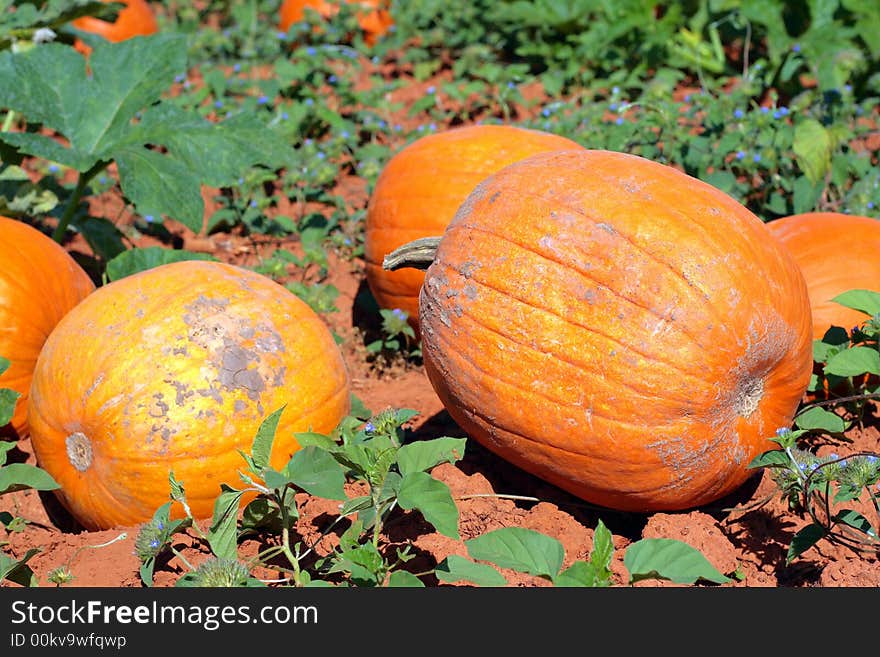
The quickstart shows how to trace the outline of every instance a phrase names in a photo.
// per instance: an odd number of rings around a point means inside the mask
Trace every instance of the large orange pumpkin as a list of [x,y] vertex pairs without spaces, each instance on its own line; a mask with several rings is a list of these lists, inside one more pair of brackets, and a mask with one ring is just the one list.
[[470,193],[442,237],[420,293],[420,319],[424,360],[428,378],[452,417],[473,438],[508,461],[592,503],[626,511],[678,510],[707,504],[735,490],[755,472],[747,467],[754,456],[775,446],[769,439],[779,427],[788,427],[809,382],[812,363],[809,301],[803,277],[791,256],[769,235],[761,220],[728,195],[673,168],[632,155],[606,151],[584,150],[533,155],[496,173]]
[[860,324],[867,318],[865,314],[831,301],[835,296],[852,289],[867,289],[880,292],[880,221],[869,217],[832,212],[813,212],[793,215],[768,222],[767,227],[786,247],[800,267],[806,281],[812,310],[814,339],[821,339],[832,325],[848,330]]
[[[365,41],[369,44],[375,43],[376,39],[384,35],[393,24],[393,20],[383,0],[344,0],[348,4],[356,3],[364,9],[358,15],[358,22],[365,35]],[[282,31],[286,32],[292,24],[305,19],[305,9],[309,6],[325,18],[330,18],[339,11],[339,2],[324,0],[284,0],[279,9],[279,26]]]
[[481,124],[447,130],[425,136],[409,144],[390,159],[381,172],[369,200],[366,218],[364,253],[367,283],[379,306],[390,309],[398,308],[407,312],[412,326],[418,330],[418,296],[425,274],[415,269],[384,270],[383,258],[395,249],[414,239],[441,234],[452,219],[459,206],[480,181],[505,166],[533,154],[549,151],[581,148],[575,141],[554,134],[510,125]]
[[77,304],[95,289],[93,282],[62,246],[35,228],[20,221],[0,216],[0,318],[0,355],[11,361],[9,369],[0,377],[0,387],[13,389],[20,394],[11,422],[3,431],[11,430],[16,438],[27,436],[27,402],[34,366],[45,341],[56,324]]
[[[85,16],[71,22],[71,26],[82,31],[96,34],[112,42],[118,42],[137,36],[155,34],[158,30],[158,23],[153,9],[146,0],[100,0],[104,2],[121,2],[126,5],[119,13],[115,22],[110,22],[90,16]],[[91,49],[78,39],[74,46],[86,55]]]
[[169,499],[169,470],[182,482],[195,517],[210,517],[221,484],[242,485],[237,472],[246,468],[238,449],[247,453],[263,418],[286,404],[278,428],[270,464],[280,469],[299,447],[293,432],[306,431],[331,432],[350,408],[349,378],[341,354],[326,324],[310,307],[275,281],[251,271],[219,262],[187,261],[159,266],[118,280],[96,290],[61,321],[49,337],[37,362],[29,402],[31,438],[37,462],[62,485],[57,493],[62,503],[85,528],[96,529],[135,524],[150,519],[155,510]]

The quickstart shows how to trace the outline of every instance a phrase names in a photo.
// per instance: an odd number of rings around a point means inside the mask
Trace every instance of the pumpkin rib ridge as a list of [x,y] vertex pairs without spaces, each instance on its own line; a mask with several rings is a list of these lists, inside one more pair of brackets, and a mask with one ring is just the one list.
[[[700,381],[704,381],[675,363],[660,360],[641,351],[634,346],[620,341],[598,330],[594,327],[578,323],[550,309],[536,305],[506,290],[502,290],[477,278],[473,273],[467,279],[481,286],[492,290],[531,309],[545,313],[573,327],[601,337],[641,357],[657,362],[675,370],[685,376]],[[488,329],[483,323],[478,323]],[[639,305],[635,304],[638,308],[643,308]],[[500,333],[505,337],[510,337]],[[461,311],[464,312],[464,306]]]
[[[557,400],[538,390],[527,390],[504,378],[494,371],[488,371],[478,366],[463,353],[452,349],[448,338],[441,334],[434,334],[437,340],[444,343],[444,353],[458,353],[461,357],[461,367],[469,366],[474,370],[521,393],[535,394],[554,404],[567,408],[586,408],[581,405],[574,405]],[[590,409],[590,414],[601,419],[621,425],[636,428],[642,428],[644,424],[636,424],[624,421],[618,418],[603,415]],[[630,389],[641,397],[647,400],[657,399],[656,396],[649,396],[625,381],[615,381],[615,383]],[[554,355],[556,359],[578,369],[586,370],[586,368],[558,356]],[[487,330],[507,339],[511,339],[489,327],[482,326]],[[669,402],[675,402],[679,400],[666,397]],[[599,373],[591,370],[592,375]],[[706,382],[701,380],[702,384],[706,386]],[[476,408],[472,411],[476,413]]]
[[[633,306],[641,309],[659,319],[671,324],[668,319],[652,309],[623,296],[619,291],[598,281],[586,271],[583,271],[568,263],[555,259],[548,254],[536,251],[507,237],[486,230],[482,228],[463,223],[454,228],[462,227],[469,232],[481,232],[493,238],[504,241],[508,244],[570,270],[587,280],[598,285],[607,290],[617,298]],[[677,331],[691,340],[695,345],[701,345],[700,340],[683,328],[676,326]],[[565,318],[560,318],[572,325],[607,337],[591,328],[572,322]],[[485,283],[480,284],[505,295],[508,293]],[[463,276],[460,271],[451,265],[444,263],[459,274]],[[468,280],[476,280],[473,274],[469,274]],[[540,309],[537,305],[532,307]]]
[[[582,328],[609,341],[642,357],[648,359],[645,354],[607,335],[588,327],[573,322],[557,314],[537,306],[523,302],[528,307],[537,311],[544,312],[577,328]],[[501,332],[477,320],[475,316],[462,307],[462,317],[466,316],[483,329],[508,340],[513,343],[536,353],[550,353],[552,352],[541,352],[530,345],[517,341],[511,336]],[[593,374],[603,374],[589,367],[595,363],[593,361],[575,362],[565,358],[562,354],[552,353],[553,358],[579,369],[586,370]],[[707,385],[706,381],[691,373],[683,371],[681,373],[688,377],[694,379],[702,385]],[[502,293],[499,289],[483,283],[472,277],[468,280],[474,281],[483,287]],[[621,381],[621,383],[648,399],[652,398],[628,383]],[[650,358],[653,362],[670,367],[675,368],[676,366],[654,358]],[[516,301],[522,301],[517,297],[504,293],[509,298]],[[442,334],[435,334],[442,338]],[[447,340],[447,345],[452,347]]]
[[[675,277],[683,280],[688,288],[693,289],[693,285],[682,272],[676,270],[671,264],[660,259],[649,251],[615,229],[613,235],[619,235],[625,242],[657,264],[669,270]],[[463,220],[462,223],[455,225],[465,228],[469,231],[477,231],[485,233],[497,239],[502,239],[512,244],[517,243],[507,237],[499,235],[468,223]],[[579,214],[595,225],[610,223],[598,220],[584,211],[569,206],[560,201],[554,201],[560,206]],[[523,190],[517,190],[518,193],[547,201],[546,197]],[[725,318],[710,303],[710,306],[715,313],[720,324],[726,326]],[[574,269],[572,265],[559,262],[545,256],[546,259],[569,268]],[[542,256],[544,255],[522,245],[517,244],[520,248]],[[580,269],[575,269],[579,274]]]

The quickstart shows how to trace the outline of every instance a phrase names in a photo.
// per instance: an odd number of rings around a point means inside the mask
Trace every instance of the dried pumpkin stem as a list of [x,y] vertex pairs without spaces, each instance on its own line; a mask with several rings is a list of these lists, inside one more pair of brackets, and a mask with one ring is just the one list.
[[404,268],[412,268],[426,270],[433,261],[441,239],[438,235],[414,240],[399,247],[384,257],[383,262],[383,269],[393,271]]

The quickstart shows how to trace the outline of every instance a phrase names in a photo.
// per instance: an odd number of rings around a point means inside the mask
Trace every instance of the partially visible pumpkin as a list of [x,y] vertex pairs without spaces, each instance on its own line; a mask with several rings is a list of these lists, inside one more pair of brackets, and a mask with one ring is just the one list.
[[35,228],[21,221],[0,216],[0,315],[0,355],[11,361],[9,369],[0,377],[0,387],[13,389],[20,394],[11,422],[4,432],[11,430],[14,438],[27,436],[27,402],[34,366],[45,341],[55,326],[70,310],[96,288],[87,274],[63,247]]
[[467,197],[443,235],[421,291],[419,312],[426,374],[450,415],[470,436],[509,462],[594,504],[635,513],[686,509],[708,504],[737,489],[756,472],[747,466],[757,454],[777,446],[770,439],[779,427],[788,427],[810,380],[812,362],[809,300],[803,276],[790,254],[768,235],[762,221],[730,196],[673,168],[629,154],[595,150],[534,154],[491,175]]
[[96,290],[61,321],[49,337],[36,364],[29,404],[32,446],[38,463],[62,485],[55,494],[81,525],[91,530],[142,523],[150,519],[157,508],[169,500],[169,470],[182,482],[195,517],[210,517],[221,483],[240,485],[239,471],[246,467],[239,450],[249,453],[256,432],[267,415],[283,406],[270,461],[279,470],[300,447],[293,432],[331,432],[350,408],[350,381],[341,353],[324,321],[304,302],[270,278],[239,267],[212,261],[184,261],[164,265],[114,281]]
[[[137,36],[155,34],[158,30],[158,24],[154,11],[147,0],[100,0],[104,2],[121,2],[126,5],[119,13],[115,22],[110,22],[90,16],[85,16],[71,22],[71,26],[80,30],[98,35],[112,42],[118,42]],[[84,54],[88,54],[91,48],[78,39],[74,43],[75,48]]]
[[848,330],[859,325],[868,317],[864,314],[831,301],[835,296],[852,289],[867,289],[880,292],[880,221],[869,217],[832,212],[812,212],[793,215],[771,221],[766,224],[773,235],[786,247],[800,267],[807,284],[811,307],[814,339],[821,339],[832,325]]
[[[356,3],[364,9],[358,13],[358,22],[364,33],[365,41],[369,44],[374,44],[377,39],[385,34],[394,22],[384,0],[344,0],[348,4]],[[313,9],[326,19],[331,17],[339,11],[340,2],[325,0],[284,0],[279,9],[279,26],[282,31],[286,32],[292,24],[305,19],[305,10],[308,6]]]
[[415,269],[383,270],[383,258],[395,249],[412,240],[441,234],[467,196],[483,179],[507,165],[533,154],[549,151],[581,148],[575,141],[551,133],[509,125],[478,124],[439,132],[419,138],[395,154],[383,168],[369,199],[365,224],[364,258],[368,285],[380,308],[398,308],[408,313],[411,325],[418,330],[418,296],[425,274]]

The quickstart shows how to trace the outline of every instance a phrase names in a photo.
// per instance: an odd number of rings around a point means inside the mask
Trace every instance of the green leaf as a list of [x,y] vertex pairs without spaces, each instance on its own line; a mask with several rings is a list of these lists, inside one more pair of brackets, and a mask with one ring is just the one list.
[[493,567],[487,564],[477,563],[458,555],[450,555],[435,567],[435,575],[439,581],[449,583],[465,581],[484,587],[502,587],[507,585],[507,580]]
[[439,533],[452,538],[459,539],[458,525],[459,513],[448,486],[425,472],[415,471],[403,476],[398,494],[398,502],[402,508],[409,510],[418,509],[427,521],[432,524]]
[[598,587],[607,586],[600,574],[601,569],[596,563],[583,561],[576,561],[570,567],[563,571],[553,579],[554,585],[558,587]]
[[0,467],[0,494],[28,488],[45,491],[58,489],[60,486],[49,473],[36,466],[23,463],[14,463]]
[[831,357],[824,366],[825,374],[835,375],[845,377],[856,376],[867,373],[880,375],[880,354],[876,349],[865,346],[856,346],[849,349],[845,349]]
[[801,554],[814,545],[827,534],[825,530],[820,524],[812,523],[799,530],[792,538],[786,558],[786,564],[790,563]]
[[169,104],[159,104],[144,112],[139,128],[143,132],[142,141],[163,144],[176,159],[189,168],[199,172],[203,183],[215,187],[232,185],[246,169],[258,163],[280,168],[289,163],[295,152],[277,134],[251,114],[238,114],[218,123],[211,122],[198,115]]
[[415,575],[407,571],[394,571],[389,575],[387,585],[389,587],[424,588],[425,584]]
[[271,453],[278,424],[281,416],[287,404],[285,404],[263,419],[253,440],[250,455],[252,459],[255,471],[255,474],[259,474],[263,469],[269,466]]
[[0,427],[7,425],[11,420],[14,413],[15,407],[18,400],[21,396],[21,394],[11,389],[4,388],[0,388]]
[[94,252],[105,261],[109,261],[125,251],[126,247],[122,234],[115,224],[105,218],[90,216],[83,219],[78,218],[72,223],[78,229]]
[[868,519],[860,513],[851,509],[843,509],[834,516],[835,521],[845,524],[869,536],[877,538],[877,534]]
[[309,446],[315,446],[331,452],[337,445],[336,441],[331,437],[324,434],[313,432],[299,432],[294,434],[299,444],[302,448]]
[[26,562],[35,555],[42,551],[40,548],[30,548],[22,558],[17,560],[5,554],[0,553],[0,581],[5,579],[25,587],[34,587],[38,586],[37,578],[30,567],[26,565]]
[[[839,294],[830,300],[846,307],[865,313],[870,316],[877,315],[880,311],[880,293],[871,290],[863,289],[855,289]],[[880,285],[880,280],[877,284]]]
[[558,540],[534,530],[518,527],[506,527],[487,532],[465,542],[468,553],[473,559],[491,562],[500,567],[508,568],[552,580],[559,572],[564,559],[564,548]]
[[729,578],[720,573],[705,557],[701,552],[688,544],[678,540],[661,538],[650,538],[637,541],[628,547],[624,556],[624,564],[630,573],[630,583],[649,578],[659,578],[682,584],[692,584],[701,579],[720,584],[730,582]]
[[159,246],[150,246],[148,247],[135,247],[122,252],[107,263],[106,272],[108,280],[113,281],[165,264],[173,262],[192,260],[217,260],[211,254],[191,252],[186,250],[170,249]]
[[8,369],[12,362],[6,357],[0,356],[0,376]]
[[795,421],[798,427],[805,430],[818,429],[833,433],[841,433],[845,431],[847,424],[841,416],[817,406],[809,409],[796,417]]
[[425,472],[442,462],[454,463],[462,458],[464,454],[466,439],[443,437],[429,440],[411,442],[402,446],[398,451],[397,456],[398,467],[402,475],[414,472]]
[[139,147],[129,147],[114,152],[119,174],[120,185],[124,194],[137,208],[141,214],[158,217],[166,215],[182,223],[196,233],[201,233],[203,226],[204,203],[200,190],[200,182],[196,172],[180,162],[158,152]]
[[222,491],[215,501],[212,523],[208,533],[208,540],[212,551],[217,558],[237,559],[237,524],[239,504],[244,491],[233,489],[225,484],[221,484]]
[[291,482],[310,494],[319,497],[330,500],[347,500],[344,488],[345,474],[339,463],[327,452],[319,447],[309,446],[295,452],[285,468],[285,474]]
[[786,468],[790,466],[790,461],[785,451],[778,449],[767,451],[757,456],[749,463],[748,468],[775,467],[782,467]]
[[831,165],[831,155],[833,146],[831,136],[818,120],[807,118],[797,124],[795,128],[793,148],[799,166],[811,183],[816,184],[823,180]]

